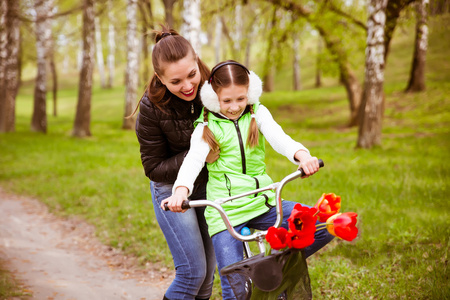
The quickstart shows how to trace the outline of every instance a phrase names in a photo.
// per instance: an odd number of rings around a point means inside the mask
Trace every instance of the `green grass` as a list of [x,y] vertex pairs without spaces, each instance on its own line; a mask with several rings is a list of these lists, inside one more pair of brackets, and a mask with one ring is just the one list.
[[[341,85],[295,92],[277,91],[263,96],[262,102],[269,107],[275,118],[293,138],[300,141],[325,162],[325,168],[311,178],[291,183],[285,190],[284,198],[312,204],[325,192],[334,192],[342,197],[344,211],[356,211],[359,215],[360,238],[352,242],[333,241],[328,247],[308,260],[314,299],[450,299],[448,262],[450,229],[448,197],[450,178],[450,89],[449,30],[450,18],[446,16],[431,21],[430,41],[427,64],[427,91],[416,94],[404,94],[411,60],[412,32],[395,34],[386,71],[386,105],[381,146],[371,150],[356,149],[357,128],[345,128],[349,115],[345,91]],[[33,88],[32,84],[25,84],[20,91],[17,103],[17,132],[0,135],[0,186],[10,192],[36,197],[48,205],[53,212],[63,216],[77,215],[96,226],[99,238],[104,242],[139,257],[142,263],[151,262],[171,267],[171,257],[155,218],[150,198],[149,187],[140,162],[139,147],[134,132],[120,130],[123,110],[124,87],[109,90],[93,89],[91,138],[81,139],[71,138],[77,96],[76,84],[59,92],[59,116],[48,115],[49,133],[43,134],[30,132],[29,127],[31,117]],[[267,166],[269,174],[277,181],[295,169],[288,161],[267,147]]]
[[2,264],[3,263],[0,259],[0,299],[29,299],[31,296],[18,280],[16,280],[12,274],[4,268]]

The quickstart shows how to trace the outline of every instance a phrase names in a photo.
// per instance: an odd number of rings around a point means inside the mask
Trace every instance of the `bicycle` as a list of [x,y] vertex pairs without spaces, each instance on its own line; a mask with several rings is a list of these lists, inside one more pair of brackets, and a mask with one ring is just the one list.
[[[221,275],[226,275],[232,286],[233,274],[239,274],[245,276],[246,284],[246,294],[238,298],[247,300],[252,299],[261,299],[258,293],[263,292],[272,292],[277,295],[278,300],[288,299],[287,296],[295,289],[298,296],[294,299],[312,299],[312,295],[308,270],[305,258],[302,250],[296,249],[290,249],[265,256],[266,250],[264,241],[268,230],[251,232],[246,226],[239,233],[235,230],[221,204],[240,198],[269,190],[275,190],[276,200],[276,212],[277,218],[274,227],[280,227],[283,219],[282,202],[281,194],[282,190],[287,183],[293,180],[304,176],[304,171],[300,169],[286,176],[280,181],[269,185],[265,187],[252,190],[238,195],[213,200],[196,200],[192,201],[186,200],[182,202],[182,208],[186,209],[198,207],[210,206],[216,209],[219,213],[229,233],[236,239],[243,242],[244,248],[244,259],[221,269]],[[289,259],[293,259],[297,260],[296,270],[299,274],[299,279],[296,283],[290,282],[283,282],[283,268]],[[260,254],[254,255],[250,248],[250,242],[256,242]],[[323,168],[324,162],[319,158],[319,166]],[[169,210],[166,203],[165,210]]]

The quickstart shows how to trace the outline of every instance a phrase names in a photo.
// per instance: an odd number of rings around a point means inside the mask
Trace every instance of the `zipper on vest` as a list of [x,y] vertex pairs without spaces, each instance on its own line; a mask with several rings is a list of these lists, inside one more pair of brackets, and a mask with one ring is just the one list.
[[236,130],[237,132],[240,148],[242,164],[242,170],[243,174],[246,174],[246,161],[245,154],[244,145],[238,123],[238,120],[233,120],[233,122],[235,125]]
[[225,173],[224,175],[226,183],[226,187],[228,190],[230,198],[231,196],[231,181],[227,175]]

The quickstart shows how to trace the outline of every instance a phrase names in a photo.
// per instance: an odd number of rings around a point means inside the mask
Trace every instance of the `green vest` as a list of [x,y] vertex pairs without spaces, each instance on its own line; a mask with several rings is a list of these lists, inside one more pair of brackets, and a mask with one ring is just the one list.
[[[207,164],[209,175],[207,186],[207,199],[214,200],[240,194],[252,190],[264,187],[273,183],[272,179],[266,174],[265,155],[265,138],[259,133],[259,145],[252,148],[246,146],[251,119],[251,115],[248,111],[235,121],[221,118],[211,113],[208,114],[208,126],[213,133],[220,147],[220,156],[213,164]],[[261,193],[233,200],[222,204],[230,219],[232,225],[236,226],[263,214],[275,205],[275,193],[270,190]],[[226,229],[225,225],[217,210],[212,207],[206,207],[205,216],[211,236]],[[203,123],[203,113],[201,113],[196,123]],[[259,105],[255,103],[254,109],[255,113]]]

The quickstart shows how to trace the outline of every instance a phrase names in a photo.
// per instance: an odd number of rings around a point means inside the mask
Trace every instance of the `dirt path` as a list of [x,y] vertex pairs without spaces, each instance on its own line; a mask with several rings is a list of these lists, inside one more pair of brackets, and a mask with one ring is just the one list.
[[7,263],[5,267],[24,283],[27,290],[33,294],[32,299],[59,300],[85,300],[108,299],[157,300],[163,298],[163,294],[173,278],[173,272],[162,269],[155,269],[150,265],[144,270],[138,267],[133,259],[125,256],[115,250],[100,243],[94,236],[94,229],[85,223],[75,219],[67,220],[55,216],[49,213],[44,205],[35,200],[7,194],[0,189],[0,258]]

